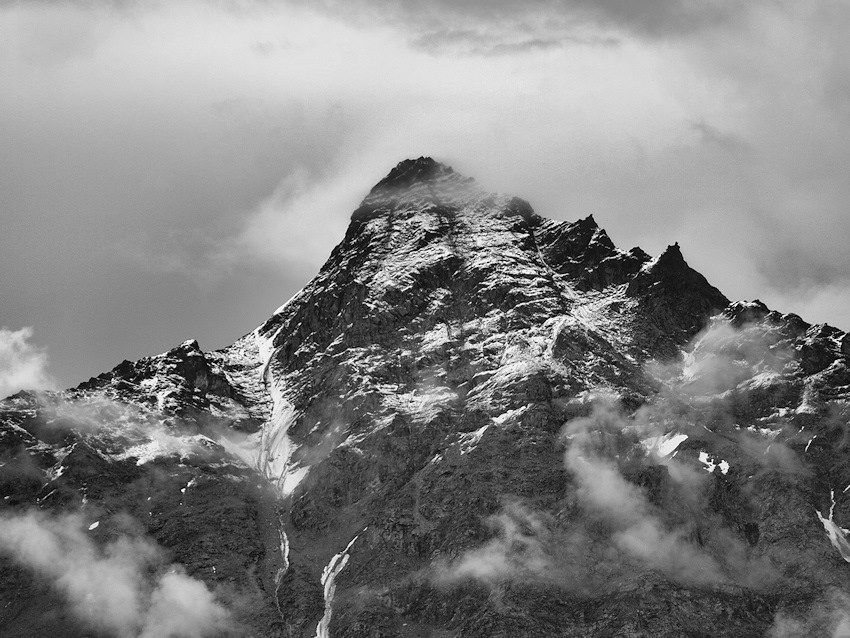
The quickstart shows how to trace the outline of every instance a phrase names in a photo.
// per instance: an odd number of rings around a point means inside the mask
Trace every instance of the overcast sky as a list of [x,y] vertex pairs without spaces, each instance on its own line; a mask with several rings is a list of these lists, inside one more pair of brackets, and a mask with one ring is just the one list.
[[343,234],[350,214],[368,190],[400,160],[427,154],[478,180],[486,189],[522,196],[542,215],[572,221],[592,213],[621,249],[638,245],[654,255],[677,240],[687,261],[732,299],[760,299],[774,308],[850,330],[850,4],[845,0],[526,0],[408,0],[156,2],[0,2],[0,327],[0,350],[29,361],[45,361],[57,386],[73,385],[122,361],[165,351],[187,338],[197,338],[204,350],[221,348],[255,327],[312,277]]

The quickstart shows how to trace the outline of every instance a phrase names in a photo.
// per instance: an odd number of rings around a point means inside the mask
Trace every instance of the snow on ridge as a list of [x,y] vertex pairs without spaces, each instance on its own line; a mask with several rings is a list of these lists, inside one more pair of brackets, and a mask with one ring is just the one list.
[[154,430],[147,435],[149,440],[127,448],[118,454],[110,455],[110,460],[125,460],[131,458],[137,458],[136,464],[140,466],[160,458],[175,455],[185,458],[198,451],[200,445],[218,444],[219,443],[201,434],[186,436],[177,436],[164,431]]

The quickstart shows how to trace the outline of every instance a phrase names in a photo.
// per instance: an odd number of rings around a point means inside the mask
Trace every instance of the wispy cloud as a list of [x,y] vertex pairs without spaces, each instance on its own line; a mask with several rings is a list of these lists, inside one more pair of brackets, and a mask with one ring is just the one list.
[[[611,542],[618,548],[632,558],[664,573],[676,580],[687,583],[701,584],[724,581],[723,569],[714,558],[688,539],[695,530],[686,523],[673,527],[665,523],[639,487],[625,478],[616,462],[615,450],[606,449],[628,425],[615,407],[602,399],[595,407],[590,416],[573,420],[565,426],[564,435],[569,442],[564,462],[578,484],[578,495],[591,516],[600,516],[612,526]],[[690,481],[681,481],[679,485],[692,490],[695,473],[681,466],[669,476],[674,479],[686,476]]]
[[[598,517],[611,527],[610,542],[634,561],[662,572],[677,581],[691,583],[734,582],[756,588],[775,581],[779,574],[764,557],[753,555],[742,538],[710,506],[708,494],[713,475],[702,470],[690,455],[643,453],[645,442],[673,435],[701,437],[705,430],[702,406],[709,406],[714,419],[725,409],[731,414],[735,391],[757,378],[766,379],[787,371],[786,366],[793,365],[795,353],[782,339],[781,333],[756,322],[739,325],[718,317],[686,347],[683,359],[662,365],[650,364],[646,370],[662,382],[663,391],[632,414],[626,414],[613,397],[601,393],[593,399],[590,415],[570,420],[562,430],[567,446],[564,463],[576,482],[578,496],[588,516]],[[796,474],[806,471],[795,453],[781,442],[730,428],[725,436],[733,438],[749,461],[764,469]],[[661,477],[655,493],[634,480],[648,470]]]
[[491,585],[510,580],[543,579],[554,569],[551,559],[547,554],[546,545],[549,539],[549,531],[544,517],[515,500],[510,500],[504,504],[500,511],[486,520],[487,525],[494,533],[492,539],[483,545],[465,552],[452,561],[438,562],[433,565],[433,579],[438,584],[449,584],[469,579],[481,581]]
[[[657,571],[676,582],[688,585],[730,583],[758,589],[778,580],[780,572],[742,536],[743,522],[724,519],[710,499],[718,476],[706,472],[693,450],[679,455],[659,451],[658,442],[680,437],[677,446],[690,437],[705,436],[703,407],[710,405],[714,417],[725,401],[731,403],[734,390],[758,375],[778,373],[793,360],[793,353],[779,343],[777,335],[754,324],[734,326],[726,319],[718,319],[693,339],[684,358],[670,364],[648,366],[647,373],[656,376],[665,389],[633,413],[626,413],[615,396],[601,391],[582,400],[589,413],[566,422],[562,432],[565,466],[573,480],[563,507],[576,509],[572,515],[555,519],[526,503],[507,497],[501,511],[485,520],[493,535],[486,542],[465,551],[452,561],[438,560],[431,566],[436,584],[452,584],[468,579],[495,586],[513,579],[557,583],[559,587],[586,594],[600,591],[624,574]],[[805,470],[792,450],[778,441],[730,429],[726,436],[737,440],[743,459],[766,472],[799,473]]]

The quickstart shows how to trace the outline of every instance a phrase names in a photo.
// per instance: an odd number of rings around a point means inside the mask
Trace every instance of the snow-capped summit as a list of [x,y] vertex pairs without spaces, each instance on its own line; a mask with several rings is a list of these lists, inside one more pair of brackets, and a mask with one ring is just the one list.
[[450,167],[435,161],[429,157],[421,157],[415,160],[406,160],[400,163],[372,188],[352,215],[352,220],[363,220],[404,210],[425,210],[439,208],[445,213],[469,212],[472,208],[480,207],[480,201],[490,196],[473,179],[457,173]]

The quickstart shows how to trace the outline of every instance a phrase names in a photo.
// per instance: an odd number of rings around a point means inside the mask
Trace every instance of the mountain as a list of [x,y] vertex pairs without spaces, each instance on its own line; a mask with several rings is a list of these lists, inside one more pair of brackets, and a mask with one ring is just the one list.
[[474,181],[429,158],[403,161],[372,189],[354,213],[344,238],[312,281],[255,330],[220,351],[203,352],[195,341],[116,368],[63,393],[18,393],[0,403],[0,636],[262,636],[362,638],[396,637],[835,636],[850,632],[850,544],[841,525],[850,523],[848,333],[770,310],[760,302],[731,302],[686,263],[677,244],[653,259],[640,249],[619,250],[592,217],[569,223],[541,218],[521,199],[485,193]]

